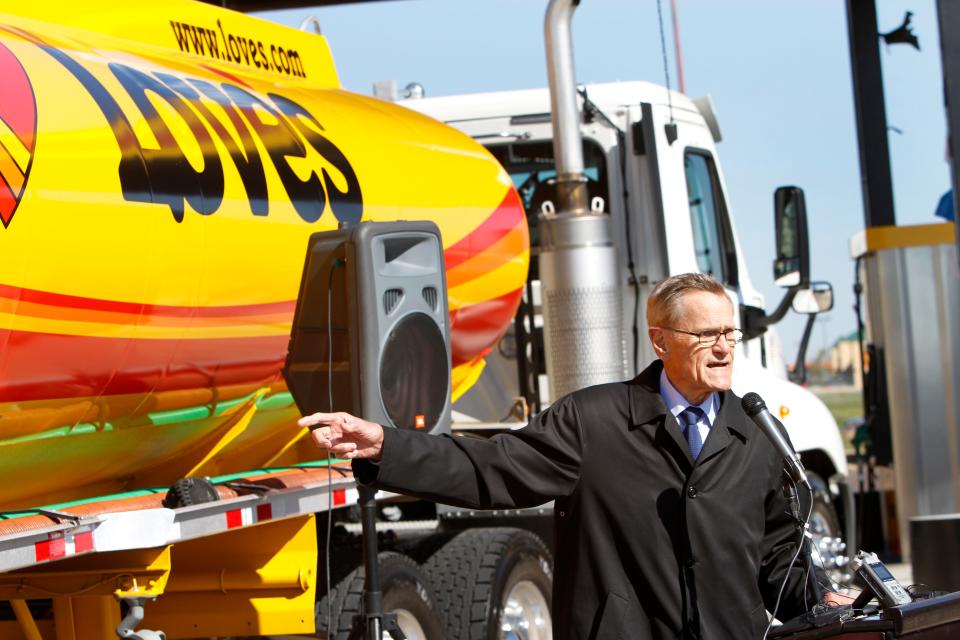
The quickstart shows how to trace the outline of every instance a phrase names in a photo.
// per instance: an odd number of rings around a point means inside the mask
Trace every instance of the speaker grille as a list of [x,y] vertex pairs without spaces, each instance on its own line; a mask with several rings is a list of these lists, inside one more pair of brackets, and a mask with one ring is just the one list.
[[438,293],[436,287],[424,287],[422,290],[422,295],[430,309],[437,312],[438,300]]
[[395,288],[391,288],[384,292],[383,298],[384,312],[388,315],[394,310],[403,298],[403,290]]
[[380,373],[381,398],[385,409],[393,424],[400,428],[412,429],[418,426],[418,416],[425,430],[432,430],[438,423],[447,402],[449,378],[449,365],[444,337],[436,322],[427,314],[418,312],[409,314],[401,319],[387,337],[381,354]]

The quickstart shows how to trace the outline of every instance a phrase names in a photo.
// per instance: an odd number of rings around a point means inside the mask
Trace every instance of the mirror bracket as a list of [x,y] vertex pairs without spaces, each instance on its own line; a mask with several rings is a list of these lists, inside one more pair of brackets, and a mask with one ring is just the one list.
[[786,290],[783,298],[773,312],[768,315],[762,308],[747,306],[741,306],[744,339],[749,340],[762,335],[768,327],[782,320],[790,309],[794,298],[798,292],[806,287],[799,285],[795,285]]
[[807,381],[807,373],[805,360],[810,338],[814,324],[818,314],[814,313],[808,315],[803,334],[794,365],[794,371],[790,379],[793,382],[800,385],[805,385]]

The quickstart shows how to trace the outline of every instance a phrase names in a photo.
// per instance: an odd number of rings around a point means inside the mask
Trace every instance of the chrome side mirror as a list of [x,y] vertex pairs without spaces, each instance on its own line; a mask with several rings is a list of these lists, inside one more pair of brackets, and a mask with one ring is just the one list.
[[834,301],[832,285],[828,282],[812,282],[808,287],[797,292],[792,302],[792,307],[795,312],[802,314],[815,314],[828,311],[833,308]]

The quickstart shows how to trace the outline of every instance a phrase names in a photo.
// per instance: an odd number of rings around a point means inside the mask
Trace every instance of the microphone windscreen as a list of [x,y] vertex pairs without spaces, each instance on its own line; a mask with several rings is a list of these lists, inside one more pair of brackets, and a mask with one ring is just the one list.
[[747,415],[752,418],[762,411],[766,409],[765,401],[755,392],[748,392],[742,399],[741,406]]

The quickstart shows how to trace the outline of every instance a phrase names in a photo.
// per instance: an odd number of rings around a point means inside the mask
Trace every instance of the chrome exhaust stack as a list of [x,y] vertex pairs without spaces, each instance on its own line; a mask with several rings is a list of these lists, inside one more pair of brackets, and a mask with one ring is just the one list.
[[556,171],[557,201],[554,208],[544,207],[538,223],[541,243],[539,261],[543,307],[546,366],[549,379],[551,400],[585,386],[620,380],[625,377],[626,369],[618,268],[609,216],[602,211],[602,200],[590,202],[584,165],[570,23],[579,0],[550,0],[545,17],[545,37]]

